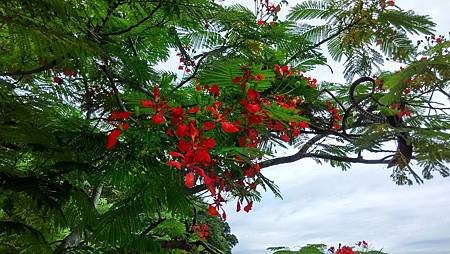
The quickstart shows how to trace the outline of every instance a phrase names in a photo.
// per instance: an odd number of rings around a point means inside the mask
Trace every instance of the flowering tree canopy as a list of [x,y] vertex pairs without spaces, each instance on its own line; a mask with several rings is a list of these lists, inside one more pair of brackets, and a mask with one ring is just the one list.
[[[226,7],[211,0],[87,1],[72,0],[26,1],[12,0],[0,3],[1,18],[5,21],[0,29],[1,134],[0,193],[0,248],[11,252],[36,251],[41,253],[88,252],[142,253],[175,249],[227,253],[238,241],[227,229],[225,203],[235,199],[237,211],[250,212],[255,202],[260,200],[260,191],[268,189],[281,196],[275,183],[264,176],[264,168],[309,158],[348,170],[353,163],[383,164],[392,169],[392,178],[398,184],[420,183],[437,173],[448,176],[450,110],[442,102],[449,100],[450,43],[444,37],[433,34],[434,23],[429,18],[402,9],[393,1],[375,0],[305,1],[291,7],[285,20],[281,20],[278,13],[289,4],[285,1],[255,1],[254,12],[240,5]],[[322,74],[314,69],[329,62],[321,46],[326,46],[331,59],[344,63],[347,83],[318,82]],[[399,71],[379,71],[386,57],[403,65]],[[291,156],[273,157],[276,147],[294,147],[298,151]],[[415,43],[409,38],[417,34],[427,39]],[[307,22],[311,19],[324,21],[316,26]]]

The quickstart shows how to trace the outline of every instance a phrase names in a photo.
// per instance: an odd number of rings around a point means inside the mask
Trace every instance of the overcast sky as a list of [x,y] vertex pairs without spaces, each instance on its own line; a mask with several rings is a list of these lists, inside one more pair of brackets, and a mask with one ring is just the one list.
[[[338,243],[351,244],[361,240],[366,240],[374,247],[393,254],[419,254],[450,254],[450,179],[438,176],[422,185],[408,186],[396,186],[390,178],[391,171],[384,166],[355,165],[349,171],[344,172],[326,165],[317,165],[311,160],[302,160],[294,163],[267,168],[262,172],[280,186],[284,199],[274,198],[272,193],[264,193],[262,202],[254,204],[252,212],[246,214],[245,212],[235,213],[235,202],[231,202],[227,209],[228,220],[234,233],[238,238],[240,243],[233,249],[233,253],[240,254],[267,253],[266,248],[272,246],[288,246],[293,248],[310,243],[320,243],[337,245]],[[437,34],[448,35],[450,20],[450,0],[396,0],[397,4],[405,9],[411,9],[418,13],[431,15],[437,24]],[[342,68],[338,65],[333,65],[334,76],[325,68],[316,71],[316,76],[323,80],[343,81],[341,74]],[[253,0],[239,1],[252,6]],[[290,7],[301,1],[289,0]],[[226,0],[226,4],[238,1]]]

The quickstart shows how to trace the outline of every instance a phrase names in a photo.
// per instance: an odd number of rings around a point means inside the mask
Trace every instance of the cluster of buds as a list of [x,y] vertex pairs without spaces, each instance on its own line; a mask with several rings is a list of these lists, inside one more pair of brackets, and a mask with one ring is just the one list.
[[[185,73],[187,73],[191,72],[191,68],[195,66],[195,62],[192,60],[188,59],[189,56],[184,54],[180,52],[179,52],[175,55],[179,57],[179,61],[180,65],[178,66],[178,70],[184,70]],[[186,54],[190,49],[189,47],[183,47],[184,50]]]

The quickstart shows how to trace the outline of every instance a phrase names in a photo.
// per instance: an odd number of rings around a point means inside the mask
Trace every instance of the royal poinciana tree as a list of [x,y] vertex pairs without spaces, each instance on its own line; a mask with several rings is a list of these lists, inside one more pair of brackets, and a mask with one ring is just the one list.
[[[72,252],[143,253],[192,251],[196,253],[228,253],[238,240],[230,233],[223,204],[234,200],[237,210],[251,211],[254,201],[260,200],[260,191],[268,189],[280,196],[276,184],[264,176],[264,168],[309,158],[348,170],[353,163],[374,164],[392,168],[392,177],[397,184],[410,184],[432,178],[434,172],[448,177],[449,146],[444,145],[449,138],[448,85],[450,65],[446,38],[433,34],[434,23],[427,17],[403,10],[393,1],[376,0],[306,1],[288,7],[286,1],[255,1],[254,11],[239,5],[225,7],[211,0],[88,1],[70,0],[27,1],[12,0],[0,2],[0,80],[1,84],[0,179],[0,250],[10,253],[61,253]],[[314,67],[328,64],[324,52],[345,65],[346,84],[316,81],[321,75]],[[385,58],[404,64],[402,69],[381,73],[379,68]],[[298,150],[293,156],[272,157],[271,153],[276,147],[293,147]],[[169,59],[180,60],[177,66],[159,65]],[[290,7],[286,20],[280,20],[278,12]],[[416,44],[408,36],[416,34],[425,39]]]

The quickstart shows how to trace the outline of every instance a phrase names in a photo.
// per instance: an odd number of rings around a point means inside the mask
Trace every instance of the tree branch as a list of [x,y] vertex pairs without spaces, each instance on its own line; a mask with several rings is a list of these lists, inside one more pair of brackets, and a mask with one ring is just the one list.
[[56,66],[56,60],[53,60],[53,61],[37,68],[30,70],[18,70],[9,72],[1,73],[0,76],[19,76],[32,74],[41,72],[52,68],[55,66]]
[[263,168],[282,164],[294,162],[304,158],[313,158],[330,160],[335,161],[354,163],[369,164],[387,164],[391,161],[387,159],[395,155],[390,155],[380,159],[365,159],[361,157],[351,158],[353,157],[344,157],[326,154],[304,153],[299,152],[294,155],[276,158],[269,160],[260,163],[262,169]]
[[139,26],[143,23],[151,18],[155,14],[157,10],[161,8],[163,1],[164,0],[160,0],[157,6],[151,11],[149,15],[144,18],[137,23],[128,27],[128,28],[121,30],[113,32],[100,34],[101,36],[105,36],[118,35],[126,33]]

